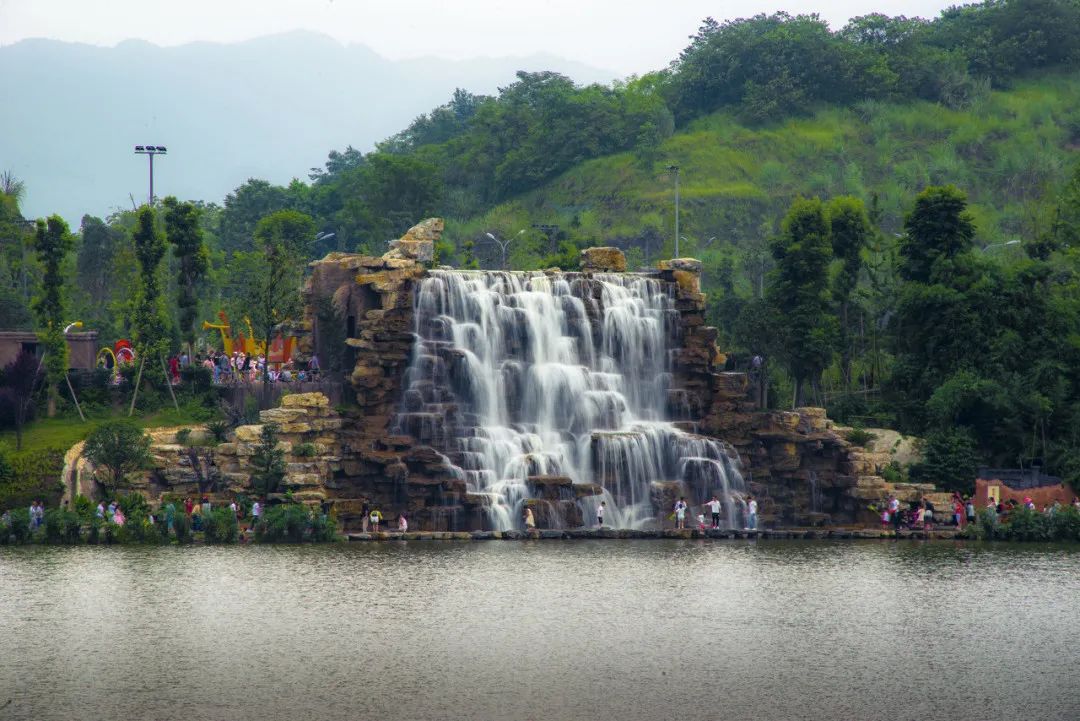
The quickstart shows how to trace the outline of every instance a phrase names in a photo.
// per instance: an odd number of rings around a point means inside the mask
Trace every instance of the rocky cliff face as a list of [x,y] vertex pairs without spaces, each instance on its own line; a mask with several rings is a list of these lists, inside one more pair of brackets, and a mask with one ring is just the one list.
[[[484,528],[483,499],[469,493],[464,479],[451,464],[439,435],[394,423],[401,409],[414,338],[414,293],[427,272],[423,261],[436,241],[442,224],[428,223],[413,230],[383,258],[336,253],[314,263],[305,292],[307,312],[301,327],[301,355],[317,352],[322,360],[346,347],[347,379],[355,394],[355,406],[335,411],[321,394],[286,395],[280,408],[262,412],[262,421],[278,423],[289,461],[287,484],[300,501],[332,503],[346,529],[358,528],[364,503],[379,507],[389,522],[405,511],[414,530],[454,531]],[[888,462],[855,453],[820,409],[806,408],[791,412],[762,411],[755,406],[754,381],[745,374],[722,372],[725,359],[716,346],[717,330],[705,325],[705,297],[700,291],[701,263],[690,258],[663,262],[654,275],[675,302],[678,343],[671,357],[673,381],[668,397],[668,414],[685,431],[721,438],[738,450],[750,488],[760,498],[762,521],[779,523],[852,522],[866,505],[880,467]],[[249,488],[250,461],[260,426],[241,426],[230,440],[200,457],[164,438],[155,443],[159,468],[152,476],[147,491],[197,492],[200,476],[217,472],[224,493]],[[600,492],[597,488],[562,477],[536,475],[528,478],[538,523],[581,524],[578,496]],[[564,274],[587,284],[593,273],[623,272],[626,261],[616,249],[583,251],[581,274]],[[450,403],[439,406],[444,417],[432,422],[440,427],[459,410]]]

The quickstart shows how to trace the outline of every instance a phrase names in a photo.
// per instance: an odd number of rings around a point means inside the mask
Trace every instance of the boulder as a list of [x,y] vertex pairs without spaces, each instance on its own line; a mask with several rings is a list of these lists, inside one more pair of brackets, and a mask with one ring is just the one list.
[[700,260],[692,258],[674,258],[676,259],[664,260],[659,261],[658,268],[662,270],[682,271],[694,274],[701,274],[703,265]]
[[315,408],[322,407],[324,408],[329,406],[329,400],[327,396],[319,392],[303,393],[285,395],[281,400],[281,408]]
[[626,258],[622,251],[613,247],[596,247],[582,250],[580,256],[580,267],[583,272],[625,272],[627,268]]
[[386,260],[406,259],[421,262],[431,262],[434,258],[434,246],[441,236],[444,229],[444,221],[440,218],[429,218],[410,228],[401,239],[391,242],[389,251],[381,257]]

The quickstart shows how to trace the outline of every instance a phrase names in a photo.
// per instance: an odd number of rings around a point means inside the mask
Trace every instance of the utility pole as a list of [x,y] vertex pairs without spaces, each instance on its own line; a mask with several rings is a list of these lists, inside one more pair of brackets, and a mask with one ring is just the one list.
[[517,237],[521,236],[526,231],[523,229],[519,231],[517,235],[501,240],[490,232],[486,232],[485,235],[500,248],[502,260],[501,267],[502,271],[507,269],[507,251],[512,241]]
[[671,165],[666,168],[674,174],[675,184],[675,233],[674,258],[680,257],[679,250],[680,220],[680,194],[679,190],[680,168],[678,165]]
[[153,206],[154,197],[153,178],[154,178],[153,159],[155,155],[163,155],[167,153],[167,148],[163,146],[145,145],[136,145],[134,153],[147,155],[149,159],[149,196],[148,205]]

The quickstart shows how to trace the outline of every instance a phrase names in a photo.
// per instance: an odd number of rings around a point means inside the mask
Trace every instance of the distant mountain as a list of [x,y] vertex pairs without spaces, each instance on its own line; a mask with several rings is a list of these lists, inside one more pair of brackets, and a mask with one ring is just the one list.
[[144,200],[148,191],[147,158],[133,154],[134,144],[167,145],[168,155],[155,161],[155,194],[220,202],[225,194],[251,176],[282,184],[323,163],[329,151],[351,145],[363,150],[405,127],[415,116],[447,101],[456,87],[487,94],[512,81],[517,70],[556,70],[582,83],[610,81],[616,74],[552,56],[538,55],[453,61],[437,58],[391,61],[358,44],[345,46],[324,35],[295,31],[234,44],[195,43],[163,48],[141,41],[127,41],[109,48],[47,40],[26,40],[0,49],[0,95],[6,105],[0,116],[0,170],[10,170],[27,184],[23,211],[29,218],[57,212],[75,224],[84,212],[102,216],[113,209]]

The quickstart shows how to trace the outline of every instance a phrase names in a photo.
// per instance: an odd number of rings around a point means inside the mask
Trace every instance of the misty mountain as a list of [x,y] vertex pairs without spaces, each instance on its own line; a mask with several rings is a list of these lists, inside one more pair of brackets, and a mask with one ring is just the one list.
[[148,191],[147,158],[133,154],[134,144],[166,145],[169,155],[155,159],[155,194],[220,202],[224,195],[251,176],[282,184],[323,163],[329,151],[351,145],[362,150],[405,127],[417,115],[447,101],[456,87],[487,94],[512,81],[517,70],[556,70],[582,83],[611,81],[615,74],[547,55],[453,61],[437,58],[389,61],[362,45],[343,45],[327,36],[307,32],[292,32],[234,44],[196,43],[164,48],[142,41],[127,41],[109,48],[47,40],[26,40],[0,49],[0,94],[6,106],[0,116],[0,170],[10,170],[27,184],[23,213],[30,218],[58,212],[75,225],[83,213],[103,215],[118,207],[144,202]]

